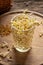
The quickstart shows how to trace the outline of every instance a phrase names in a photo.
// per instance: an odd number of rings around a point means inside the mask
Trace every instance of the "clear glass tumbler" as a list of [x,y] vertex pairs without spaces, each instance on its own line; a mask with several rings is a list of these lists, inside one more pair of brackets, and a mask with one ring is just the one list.
[[[12,25],[11,23],[11,27],[14,40],[15,41],[14,46],[15,49],[20,52],[26,52],[30,50],[32,46],[31,45],[33,37],[34,31],[35,26],[34,25],[32,26],[27,30],[22,31],[19,35],[18,30],[18,29],[12,26]],[[14,19],[14,18],[13,17],[13,19]]]

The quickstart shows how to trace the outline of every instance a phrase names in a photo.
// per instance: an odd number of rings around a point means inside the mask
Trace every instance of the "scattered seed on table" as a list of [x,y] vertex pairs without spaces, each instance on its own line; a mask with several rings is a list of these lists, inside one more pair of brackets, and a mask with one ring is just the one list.
[[12,62],[12,57],[10,56],[11,57],[7,57],[7,60],[10,62]]
[[41,37],[43,36],[43,34],[38,35]]
[[7,50],[10,51],[9,47]]

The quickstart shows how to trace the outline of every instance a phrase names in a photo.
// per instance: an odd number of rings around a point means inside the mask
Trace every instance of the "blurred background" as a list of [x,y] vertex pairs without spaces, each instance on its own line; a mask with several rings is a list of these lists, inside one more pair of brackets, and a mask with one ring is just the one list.
[[10,11],[18,10],[19,8],[19,10],[24,9],[29,9],[30,10],[39,12],[43,14],[43,0],[0,0],[0,14]]

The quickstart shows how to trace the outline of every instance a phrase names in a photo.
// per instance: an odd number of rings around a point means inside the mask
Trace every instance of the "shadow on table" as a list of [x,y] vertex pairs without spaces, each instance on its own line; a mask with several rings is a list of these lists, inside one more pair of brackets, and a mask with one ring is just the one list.
[[30,53],[30,51],[25,53],[21,53],[17,51],[14,49],[13,49],[15,56],[15,65],[25,65],[25,63],[29,53]]

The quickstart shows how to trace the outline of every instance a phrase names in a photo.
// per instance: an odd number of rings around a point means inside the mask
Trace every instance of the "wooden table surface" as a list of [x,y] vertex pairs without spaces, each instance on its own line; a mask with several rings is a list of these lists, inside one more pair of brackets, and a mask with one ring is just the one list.
[[[24,0],[26,1],[22,0],[12,0],[12,4],[11,2],[12,7],[11,7],[10,11],[14,10],[23,9],[29,9],[30,10],[39,12],[43,14],[43,0],[37,0],[39,1],[35,0]],[[18,1],[18,2],[17,3],[17,1]]]
[[[0,56],[0,65],[43,65],[43,36],[41,37],[39,36],[42,30],[43,33],[43,25],[39,25],[41,26],[35,28],[35,30],[32,43],[32,48],[29,52],[25,53],[20,53],[18,52],[14,49],[12,49],[12,46],[14,42],[14,40],[12,40],[13,38],[12,34],[11,34],[6,37],[7,36],[1,37],[0,35],[0,44],[2,44],[2,41],[5,40],[8,44],[8,48],[4,47],[6,48],[2,48],[0,47],[0,54],[2,51],[3,53],[1,57],[1,53]],[[27,2],[12,2],[13,4],[12,3],[13,6],[10,10],[10,12],[14,10],[23,9],[27,9],[37,11],[43,14],[43,1],[38,1],[40,2],[35,1],[37,2],[33,1],[34,2],[29,1]],[[8,16],[3,16],[0,18],[0,22],[4,24],[5,21],[5,25],[7,20],[8,22],[7,23],[10,21],[12,16],[13,16],[15,15],[10,16],[12,15],[6,15]],[[7,56],[8,57],[3,57],[3,55],[6,56],[6,51],[8,51],[9,52]],[[10,50],[7,49],[10,48]],[[40,16],[39,19],[40,21]],[[26,3],[28,4],[25,4]],[[43,20],[43,17],[42,18]]]

